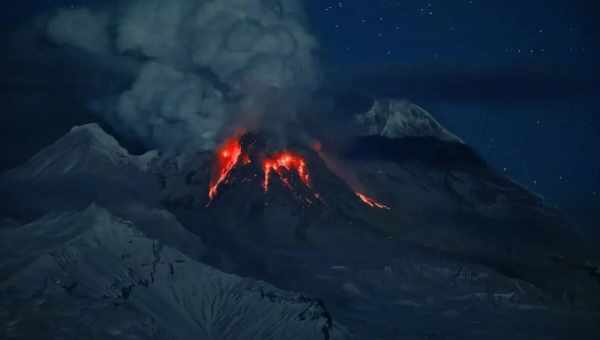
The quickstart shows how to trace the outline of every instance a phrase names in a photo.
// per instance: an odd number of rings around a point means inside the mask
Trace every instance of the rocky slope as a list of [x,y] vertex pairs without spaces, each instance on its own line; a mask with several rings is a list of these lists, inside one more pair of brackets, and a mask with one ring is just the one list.
[[0,297],[0,336],[4,339],[60,338],[79,339],[336,339],[332,318],[321,302],[302,295],[285,292],[265,283],[220,272],[194,260],[178,250],[164,245],[160,240],[150,239],[129,222],[116,218],[102,208],[91,206],[86,211],[48,216],[27,225],[1,230]]

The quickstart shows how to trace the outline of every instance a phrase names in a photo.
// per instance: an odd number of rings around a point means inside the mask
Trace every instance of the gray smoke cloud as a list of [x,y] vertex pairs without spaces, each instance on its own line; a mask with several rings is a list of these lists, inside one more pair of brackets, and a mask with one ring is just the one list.
[[150,146],[167,149],[196,148],[211,148],[218,142],[219,134],[234,124],[275,124],[295,119],[295,104],[317,87],[319,79],[317,62],[314,56],[317,42],[307,29],[304,10],[300,0],[126,0],[117,8],[93,9],[62,9],[48,21],[47,34],[55,42],[84,50],[89,53],[124,56],[139,60],[140,65],[131,88],[119,95],[110,108],[118,129],[132,132]]
[[86,51],[93,53],[100,53],[104,54],[108,52],[110,43],[108,31],[109,17],[104,13],[95,13],[90,10],[85,8],[79,9],[61,9],[52,17],[47,26],[47,31],[49,36],[59,43],[78,47]]

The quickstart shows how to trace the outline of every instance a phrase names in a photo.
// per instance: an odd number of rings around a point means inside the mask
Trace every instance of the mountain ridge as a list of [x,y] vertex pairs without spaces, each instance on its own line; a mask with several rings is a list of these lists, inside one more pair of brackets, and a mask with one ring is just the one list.
[[[52,312],[52,322],[59,328],[47,334],[78,336],[78,328],[71,314],[82,308],[86,314],[96,315],[98,322],[88,325],[88,332],[115,338],[124,338],[135,335],[145,338],[172,336],[179,338],[226,339],[277,339],[336,338],[332,319],[320,301],[297,294],[284,292],[265,283],[222,273],[195,261],[180,252],[147,238],[128,221],[115,218],[110,212],[93,204],[84,211],[43,218],[38,221],[18,228],[2,231],[3,252],[12,257],[26,256],[28,264],[14,267],[18,269],[0,284],[0,291],[10,292],[11,297],[4,296],[0,301],[6,308],[17,299],[37,298],[47,300],[36,309],[28,310],[29,302],[21,302],[24,309],[10,316],[0,314],[0,319],[9,326],[1,331],[9,338],[46,334],[33,316]],[[38,293],[36,285],[31,285],[34,278],[46,284]],[[138,310],[137,315],[128,313],[128,309]],[[143,329],[150,319],[152,327]],[[0,270],[5,273],[8,268],[2,266]],[[128,315],[126,319],[116,319]]]

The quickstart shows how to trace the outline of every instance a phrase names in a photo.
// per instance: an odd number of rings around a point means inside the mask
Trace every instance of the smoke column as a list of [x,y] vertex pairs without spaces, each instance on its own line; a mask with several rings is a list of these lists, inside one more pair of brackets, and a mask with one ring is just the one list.
[[117,130],[135,135],[149,147],[171,150],[213,148],[224,131],[234,124],[251,124],[283,125],[296,119],[297,108],[296,104],[315,89],[319,81],[318,67],[314,55],[318,43],[306,28],[306,18],[301,2],[296,0],[127,0],[115,7],[62,9],[51,15],[46,28],[48,36],[55,42],[100,57],[119,56],[135,60],[138,65],[132,85],[102,109]]

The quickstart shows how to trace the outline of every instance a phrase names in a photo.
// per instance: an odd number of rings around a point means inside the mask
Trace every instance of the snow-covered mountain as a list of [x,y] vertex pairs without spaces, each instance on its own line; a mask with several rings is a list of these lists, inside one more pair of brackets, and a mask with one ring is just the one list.
[[405,100],[387,99],[380,99],[375,100],[370,110],[364,113],[357,114],[354,119],[362,128],[363,135],[378,135],[390,138],[417,137],[434,137],[444,141],[453,142],[462,142],[459,138],[447,130],[427,111],[415,104]]
[[91,175],[99,173],[113,167],[118,167],[123,171],[128,171],[132,168],[145,171],[152,159],[157,156],[156,152],[152,152],[139,156],[130,155],[128,151],[121,146],[114,137],[108,134],[97,124],[92,123],[75,127],[62,138],[55,143],[42,150],[33,157],[23,166],[8,173],[9,176],[13,176],[15,180],[31,180],[35,179],[40,180],[60,176],[79,174],[87,174]]
[[62,338],[73,339],[93,338],[106,339],[334,339],[342,336],[334,327],[332,318],[320,301],[299,294],[284,292],[266,283],[223,273],[196,261],[176,249],[164,245],[161,241],[148,238],[131,223],[113,216],[103,208],[92,206],[84,211],[47,216],[29,224],[0,231],[0,253],[3,260],[0,264],[0,336],[4,339]]
[[[562,213],[504,176],[496,173],[470,148],[420,108],[403,102],[380,100],[358,119],[365,132],[337,154],[337,167],[326,161],[327,144],[319,151],[301,143],[288,146],[305,161],[310,184],[289,170],[287,179],[274,173],[266,191],[262,161],[273,145],[265,133],[245,134],[242,148],[247,157],[232,169],[212,201],[208,192],[216,156],[207,151],[183,155],[131,155],[95,124],[75,129],[19,167],[0,176],[0,244],[0,305],[0,320],[7,322],[6,334],[16,338],[50,322],[46,312],[60,315],[58,326],[47,332],[65,337],[92,329],[96,337],[180,338],[270,338],[298,338],[315,339],[345,335],[356,338],[413,339],[432,337],[470,339],[583,338],[592,331],[598,331],[596,307],[600,300],[597,283],[588,270],[585,243]],[[355,191],[365,192],[390,209],[380,209],[364,203]],[[82,300],[95,302],[86,309]],[[76,320],[84,326],[74,331]]]
[[[57,209],[82,209],[94,202],[110,208],[116,207],[127,208],[124,202],[153,206],[157,207],[156,196],[158,192],[158,184],[154,175],[148,172],[150,164],[159,156],[157,152],[153,151],[140,156],[132,155],[118,143],[114,137],[108,134],[97,124],[89,124],[73,128],[64,136],[51,145],[41,150],[24,164],[5,173],[0,176],[0,186],[7,204],[0,208],[0,212],[6,209],[20,209],[22,214],[38,216]],[[26,201],[28,204],[18,205],[19,201]]]

